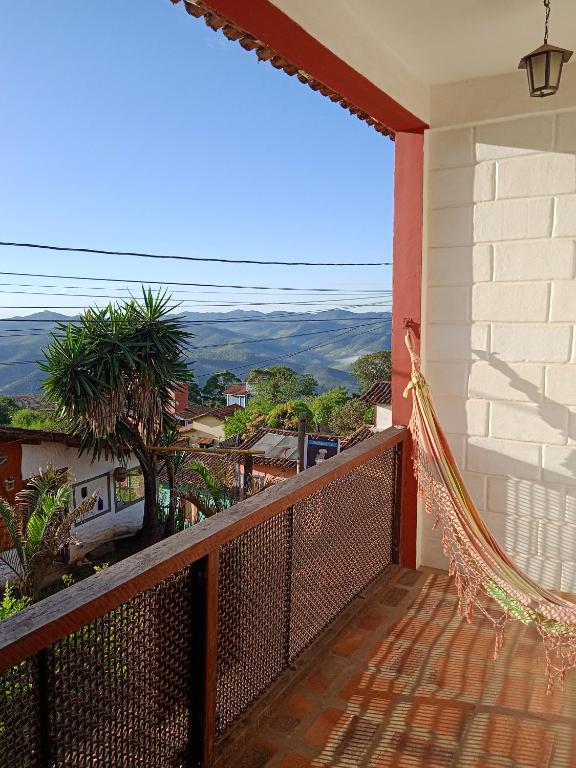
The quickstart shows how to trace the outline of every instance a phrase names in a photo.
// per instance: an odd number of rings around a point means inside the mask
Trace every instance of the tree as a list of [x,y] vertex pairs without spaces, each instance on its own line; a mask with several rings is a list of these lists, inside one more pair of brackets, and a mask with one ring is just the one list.
[[202,390],[196,381],[193,371],[190,371],[190,376],[188,384],[188,399],[191,404],[202,404]]
[[371,421],[371,417],[372,409],[359,399],[355,398],[347,402],[340,408],[333,411],[329,419],[328,424],[330,431],[338,435],[345,436],[353,432],[364,424]]
[[232,384],[240,382],[240,379],[232,372],[226,370],[215,373],[209,377],[202,390],[202,401],[204,405],[217,406],[225,403],[226,399],[224,393],[225,389]]
[[311,408],[315,423],[320,426],[325,427],[328,425],[331,416],[333,412],[341,408],[349,399],[348,391],[343,387],[339,387],[321,394],[314,398],[311,403]]
[[361,356],[352,366],[352,374],[359,380],[362,392],[366,390],[375,382],[380,380],[387,381],[391,381],[391,353],[388,349]]
[[274,405],[297,399],[301,397],[313,396],[318,386],[317,380],[310,374],[299,375],[296,371],[286,366],[279,366],[263,368],[252,369],[247,378],[247,382],[253,386],[253,395],[255,400],[264,400],[272,402]]
[[295,400],[280,404],[274,407],[268,414],[267,425],[272,428],[277,428],[294,430],[298,429],[300,413],[304,413],[306,416],[307,427],[311,427],[313,422],[313,413],[307,404],[302,401]]
[[79,506],[71,508],[70,478],[66,472],[58,471],[51,465],[30,481],[28,487],[17,494],[15,506],[0,497],[0,514],[7,528],[14,548],[0,554],[0,560],[13,572],[22,595],[33,601],[37,598],[50,567],[63,553],[64,548],[71,541],[71,529],[74,522],[93,508],[97,500],[97,493],[85,499]]
[[57,417],[68,420],[70,432],[81,436],[81,452],[90,450],[94,459],[106,453],[125,463],[127,453],[132,452],[138,460],[142,471],[145,491],[142,537],[145,544],[157,540],[160,534],[157,500],[157,454],[149,448],[159,445],[163,434],[176,426],[172,411],[173,392],[180,382],[188,382],[190,375],[185,359],[185,351],[191,337],[179,318],[170,315],[170,299],[165,292],[157,294],[143,290],[143,300],[139,302],[134,299],[95,310],[90,308],[81,315],[77,324],[60,324],[44,352],[46,360],[41,366],[47,375],[44,387],[49,400],[57,405]]
[[227,439],[237,436],[246,436],[253,433],[259,428],[267,425],[268,415],[274,406],[271,402],[264,400],[253,400],[244,408],[238,409],[233,415],[226,419],[224,426],[224,434]]
[[13,412],[11,418],[11,426],[23,429],[33,429],[49,431],[63,431],[64,425],[50,412],[37,410],[30,408],[22,408]]
[[15,401],[11,398],[4,396],[0,396],[0,425],[9,425],[11,422],[11,417],[13,412],[17,410],[17,405]]

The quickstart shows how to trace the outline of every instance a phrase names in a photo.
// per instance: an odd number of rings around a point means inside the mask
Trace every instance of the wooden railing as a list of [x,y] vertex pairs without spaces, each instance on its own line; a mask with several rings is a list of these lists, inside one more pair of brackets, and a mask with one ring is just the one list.
[[0,768],[64,766],[159,766],[211,766],[216,738],[225,732],[367,584],[401,558],[402,473],[407,471],[407,429],[391,427],[332,459],[240,503],[230,509],[145,550],[49,598],[0,623]]

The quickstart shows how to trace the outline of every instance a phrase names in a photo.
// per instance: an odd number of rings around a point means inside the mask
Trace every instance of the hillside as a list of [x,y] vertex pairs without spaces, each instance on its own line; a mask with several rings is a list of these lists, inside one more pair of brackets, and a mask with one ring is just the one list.
[[[354,389],[356,381],[349,373],[350,366],[359,355],[390,347],[390,313],[354,313],[342,310],[330,310],[315,314],[294,312],[286,322],[277,322],[285,312],[263,313],[239,310],[228,313],[186,313],[183,317],[190,321],[203,321],[198,325],[189,325],[194,337],[191,346],[190,359],[198,381],[201,385],[212,372],[226,368],[232,370],[241,378],[253,367],[275,363],[287,365],[301,372],[307,371],[316,375],[322,390],[341,385]],[[55,323],[69,318],[55,313],[43,312],[27,316],[24,323],[18,318],[11,318],[0,323],[0,362],[11,365],[0,365],[0,394],[31,394],[39,392],[43,375],[36,364],[24,362],[38,360]],[[245,322],[246,318],[258,318],[257,322]]]

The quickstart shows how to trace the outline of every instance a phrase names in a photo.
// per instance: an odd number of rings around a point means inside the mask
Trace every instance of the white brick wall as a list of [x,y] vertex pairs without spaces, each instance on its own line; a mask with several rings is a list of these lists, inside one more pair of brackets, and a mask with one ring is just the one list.
[[[515,119],[472,127],[433,131],[427,135],[427,197],[423,358],[438,410],[473,498],[497,539],[529,574],[547,587],[576,593],[576,110]],[[443,563],[440,537],[426,524],[421,527],[420,551],[423,563],[437,566]]]

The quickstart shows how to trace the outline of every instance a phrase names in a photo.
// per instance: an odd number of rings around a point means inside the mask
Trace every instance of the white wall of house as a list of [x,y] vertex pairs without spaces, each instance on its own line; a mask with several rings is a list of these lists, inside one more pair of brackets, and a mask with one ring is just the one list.
[[379,430],[384,430],[392,426],[392,411],[390,405],[377,404],[375,407],[375,427]]
[[[76,555],[88,550],[96,544],[136,533],[141,528],[143,515],[143,500],[117,511],[115,509],[113,471],[118,462],[103,460],[92,463],[90,454],[78,455],[78,449],[55,443],[44,442],[38,445],[22,445],[22,477],[27,478],[38,474],[39,468],[45,468],[49,462],[57,468],[67,468],[75,479],[75,483],[92,480],[88,485],[88,493],[96,491],[101,493],[105,503],[104,509],[100,512],[96,509],[89,514],[85,522],[80,522],[73,527],[73,536],[83,545],[75,551]],[[132,459],[128,463],[128,468],[138,467],[137,461]],[[75,499],[78,504],[80,499]]]
[[[576,100],[566,109],[567,90],[562,101],[529,99],[525,93],[505,97],[511,86],[527,88],[524,82],[507,75],[490,79],[492,91],[482,82],[459,84],[435,89],[432,110],[442,127],[430,129],[426,138],[423,361],[441,417],[457,459],[479,509],[499,542],[534,579],[552,588],[576,593]],[[445,568],[439,537],[422,512],[420,521],[419,554],[421,563]],[[506,110],[503,104],[532,113],[522,115],[506,114],[495,120],[486,120],[494,90],[499,95],[498,114]],[[450,125],[466,115],[461,101],[468,99],[468,115],[479,114],[477,122]]]

